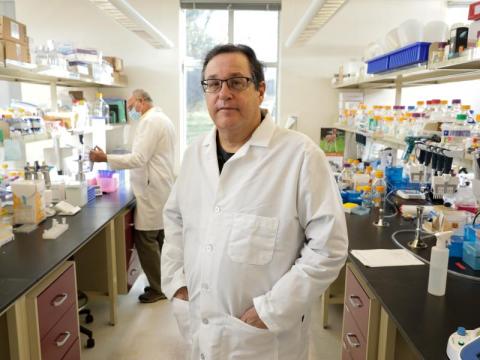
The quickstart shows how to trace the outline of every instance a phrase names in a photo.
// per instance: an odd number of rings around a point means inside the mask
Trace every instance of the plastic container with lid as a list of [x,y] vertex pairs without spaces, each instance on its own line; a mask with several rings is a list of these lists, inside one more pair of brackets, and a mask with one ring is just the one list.
[[475,124],[472,128],[471,133],[471,142],[469,145],[470,148],[476,149],[480,147],[480,114],[477,114],[475,120]]
[[460,150],[465,148],[471,135],[471,129],[470,125],[466,123],[467,118],[466,114],[458,114],[454,123],[443,123],[441,127],[442,133],[442,142],[448,147],[452,149],[456,149]]
[[463,261],[473,269],[476,270],[480,270],[480,247],[478,241],[474,243],[472,242],[468,242],[464,241],[463,244]]
[[425,112],[426,108],[425,107],[425,102],[423,101],[417,101],[417,103],[416,108],[412,109],[409,105],[409,111],[421,113]]

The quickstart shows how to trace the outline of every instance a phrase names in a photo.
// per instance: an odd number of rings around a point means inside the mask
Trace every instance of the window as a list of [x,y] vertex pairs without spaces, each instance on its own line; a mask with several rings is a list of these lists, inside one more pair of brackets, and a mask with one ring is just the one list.
[[278,15],[279,5],[260,5],[232,4],[228,5],[216,3],[212,4],[182,0],[182,12],[184,33],[183,40],[183,85],[182,89],[183,105],[183,129],[182,154],[185,149],[197,136],[209,131],[214,126],[206,108],[203,91],[200,84],[201,78],[202,61],[207,52],[216,45],[228,43],[245,44],[253,48],[259,59],[265,66],[264,70],[267,89],[262,107],[267,109],[275,119],[276,113],[277,74],[278,66]]

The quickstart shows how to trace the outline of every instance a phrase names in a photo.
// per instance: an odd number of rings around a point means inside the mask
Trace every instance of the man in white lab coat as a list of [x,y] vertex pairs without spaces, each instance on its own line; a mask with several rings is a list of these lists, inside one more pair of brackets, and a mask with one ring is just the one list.
[[165,240],[162,256],[162,289],[172,304],[180,330],[191,345],[191,358],[204,360],[259,359],[303,360],[308,357],[308,334],[312,304],[338,275],[347,256],[347,230],[339,193],[325,156],[318,146],[302,134],[277,127],[268,113],[260,108],[266,88],[262,66],[248,46],[227,44],[211,49],[204,62],[202,83],[209,113],[215,124],[214,130],[191,145],[185,153],[181,170],[164,210]]
[[162,212],[174,181],[173,171],[175,134],[174,127],[171,121],[160,109],[153,106],[153,102],[150,96],[146,91],[139,89],[134,91],[128,101],[129,115],[131,121],[138,121],[135,130],[131,154],[105,154],[99,147],[90,152],[90,160],[100,162],[107,162],[112,169],[131,169],[131,182],[136,201],[135,216],[135,227],[136,231],[135,244],[140,262],[149,282],[143,293],[139,297],[140,302],[149,303],[166,298],[161,290],[160,259],[164,236]]

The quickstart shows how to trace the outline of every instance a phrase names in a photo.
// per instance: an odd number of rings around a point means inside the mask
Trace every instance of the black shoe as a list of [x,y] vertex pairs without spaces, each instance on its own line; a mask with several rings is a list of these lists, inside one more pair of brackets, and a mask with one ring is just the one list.
[[150,286],[145,286],[144,288],[144,292],[149,292],[153,290]]
[[166,297],[163,293],[159,293],[151,289],[149,290],[151,291],[147,291],[140,295],[138,298],[141,303],[151,303],[166,299]]

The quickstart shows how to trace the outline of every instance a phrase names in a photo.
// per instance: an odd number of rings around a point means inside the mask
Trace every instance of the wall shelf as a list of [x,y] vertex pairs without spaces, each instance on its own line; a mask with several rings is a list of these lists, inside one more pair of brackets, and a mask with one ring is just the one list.
[[358,78],[339,82],[333,85],[337,89],[387,89],[392,88],[439,84],[443,83],[464,81],[480,79],[480,48],[468,50],[460,57],[437,63],[420,65],[399,70],[375,75],[365,75]]
[[0,64],[0,79],[8,81],[32,83],[37,84],[50,85],[54,84],[58,86],[75,87],[109,87],[118,88],[127,86],[127,82],[101,82],[97,81],[92,77],[53,68],[37,68],[36,66],[32,67],[31,64],[24,64],[7,60],[7,64]]

